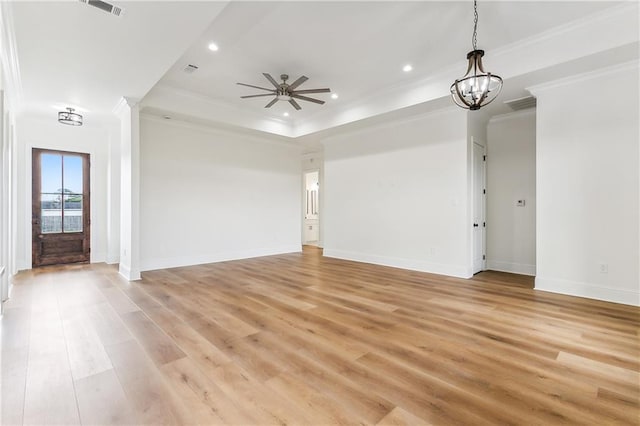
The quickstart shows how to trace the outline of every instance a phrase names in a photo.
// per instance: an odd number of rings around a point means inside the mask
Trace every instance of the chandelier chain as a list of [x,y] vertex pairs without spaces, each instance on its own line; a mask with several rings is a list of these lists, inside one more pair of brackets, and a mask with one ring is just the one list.
[[472,39],[473,50],[477,50],[477,33],[478,19],[477,4],[477,0],[474,0],[474,27]]

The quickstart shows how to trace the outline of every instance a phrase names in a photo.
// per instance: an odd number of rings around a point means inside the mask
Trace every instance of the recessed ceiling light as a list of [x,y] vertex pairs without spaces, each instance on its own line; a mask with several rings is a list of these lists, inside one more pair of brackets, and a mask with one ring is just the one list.
[[338,99],[338,97],[339,97],[337,93],[333,93],[332,95],[331,93],[331,98],[334,99]]
[[171,116],[167,115],[163,115],[163,118],[166,120],[170,120],[171,118]]
[[289,115],[289,113],[288,112],[284,112],[283,115],[283,116],[288,117]]
[[208,46],[209,50],[214,51],[218,51],[219,49],[218,45],[215,43],[211,42]]
[[413,67],[409,64],[408,64],[404,66],[403,69],[404,72],[409,72],[413,70]]

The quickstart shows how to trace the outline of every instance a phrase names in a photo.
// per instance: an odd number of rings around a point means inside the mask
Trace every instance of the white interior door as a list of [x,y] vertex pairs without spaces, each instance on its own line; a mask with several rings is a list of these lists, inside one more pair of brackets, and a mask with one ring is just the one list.
[[485,164],[485,147],[475,142],[473,144],[473,241],[473,274],[486,269],[485,238],[486,225],[485,216],[485,199],[486,195],[485,182],[485,177],[486,171]]

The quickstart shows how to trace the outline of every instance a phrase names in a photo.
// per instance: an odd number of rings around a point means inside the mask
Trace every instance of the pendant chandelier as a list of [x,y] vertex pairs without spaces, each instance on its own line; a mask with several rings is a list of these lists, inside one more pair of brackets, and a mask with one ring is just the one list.
[[76,126],[82,126],[83,122],[83,118],[81,114],[75,113],[73,108],[67,107],[67,111],[62,111],[58,113],[58,122],[62,124]]
[[477,27],[478,23],[477,0],[474,0],[474,26],[472,40],[473,50],[467,54],[468,64],[468,69],[463,77],[455,80],[450,89],[453,100],[457,105],[465,109],[472,110],[477,110],[493,101],[498,95],[502,89],[503,81],[501,77],[484,71],[482,60],[485,51],[477,49]]

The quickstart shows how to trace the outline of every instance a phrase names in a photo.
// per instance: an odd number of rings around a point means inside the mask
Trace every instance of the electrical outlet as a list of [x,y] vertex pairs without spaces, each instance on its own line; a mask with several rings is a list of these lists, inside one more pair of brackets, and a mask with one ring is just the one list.
[[601,263],[603,264],[599,264],[599,267],[600,273],[608,273],[608,264]]
[[525,200],[523,199],[519,199],[521,200],[517,200],[517,204],[515,204],[519,207],[524,207],[525,205]]

